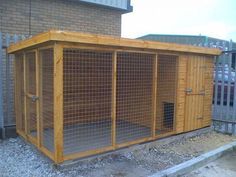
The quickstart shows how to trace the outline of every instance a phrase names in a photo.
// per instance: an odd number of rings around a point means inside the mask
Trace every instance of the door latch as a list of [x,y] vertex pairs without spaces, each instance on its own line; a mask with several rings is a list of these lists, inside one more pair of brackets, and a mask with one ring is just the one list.
[[32,94],[31,99],[32,102],[36,102],[39,98],[38,96],[33,95]]

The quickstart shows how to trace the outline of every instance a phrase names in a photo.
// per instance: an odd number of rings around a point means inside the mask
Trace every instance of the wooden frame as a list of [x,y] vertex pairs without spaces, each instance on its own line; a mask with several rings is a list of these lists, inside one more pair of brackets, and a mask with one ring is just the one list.
[[[178,82],[180,78],[179,77],[179,71],[178,73],[179,69],[179,65],[180,59],[179,60],[180,56],[175,56],[177,57],[176,60],[177,60],[176,67],[177,68],[175,74],[176,74],[176,78],[174,79],[176,79],[175,88],[175,104],[177,105],[178,103],[178,86],[179,82]],[[177,107],[176,105],[174,108],[174,122],[173,133],[177,133],[177,132],[176,128],[177,129],[176,125],[177,125],[176,121],[177,123]]]
[[63,49],[61,45],[56,43],[55,42],[54,49],[54,146],[55,156],[54,158],[56,163],[59,163],[63,161],[63,71]]
[[[186,112],[185,99],[186,80],[188,70],[187,65],[187,61],[196,56],[214,59],[214,56],[222,53],[217,49],[212,49],[190,46],[155,42],[138,40],[134,40],[118,38],[108,36],[104,36],[80,33],[54,31],[50,31],[12,45],[7,49],[9,53],[23,53],[24,73],[24,94],[25,92],[24,101],[25,123],[25,130],[23,131],[17,128],[17,133],[32,143],[42,152],[56,163],[61,163],[66,160],[72,160],[76,158],[80,158],[102,153],[137,144],[155,140],[161,138],[172,135],[185,132],[184,130],[187,119],[185,116]],[[64,154],[63,125],[64,118],[63,101],[63,49],[77,49],[108,52],[112,53],[112,73],[111,80],[112,84],[111,105],[111,145],[100,148],[85,151],[77,153]],[[141,53],[153,55],[152,92],[152,115],[151,136],[130,141],[118,144],[116,138],[116,118],[117,114],[116,110],[117,94],[117,52]],[[158,79],[158,63],[159,55],[176,56],[176,74],[174,119],[173,131],[157,135],[156,134],[156,130],[157,102],[158,98],[157,93]],[[42,133],[43,131],[42,112],[43,106],[41,96],[42,98],[42,68],[40,50],[53,48],[53,101],[54,138],[54,151],[52,152],[42,145],[43,137]],[[27,98],[28,91],[27,86],[28,83],[27,78],[27,69],[26,53],[35,51],[36,69],[36,95],[39,96],[39,101],[37,101],[37,139],[28,136],[29,127],[26,117],[28,111]],[[16,113],[17,115],[20,111],[17,106],[19,104],[19,95],[15,94],[15,104]],[[15,90],[19,89],[19,85],[15,85]],[[207,117],[210,114],[206,113]],[[210,99],[206,99],[208,102]]]
[[57,41],[77,43],[88,44],[95,44],[103,46],[116,46],[129,47],[143,49],[147,49],[167,51],[171,51],[184,52],[204,54],[213,55],[220,55],[221,51],[217,49],[212,49],[200,47],[191,46],[187,45],[182,45],[171,43],[165,43],[149,41],[137,40],[128,39],[101,35],[82,33],[75,32],[61,31],[50,30],[50,31],[37,35],[29,39],[19,42],[16,44],[12,45],[8,48],[8,52],[11,53],[30,47],[44,43],[50,41]]
[[115,51],[113,52],[112,67],[112,117],[111,115],[112,119],[112,144],[114,150],[116,146],[116,89],[117,73],[117,51]]
[[153,97],[153,118],[152,123],[153,121],[152,128],[152,137],[155,138],[156,134],[156,118],[157,110],[156,112],[157,102],[157,76],[158,60],[158,55],[157,53],[154,57],[153,68],[153,91],[152,95],[153,93],[152,99]]

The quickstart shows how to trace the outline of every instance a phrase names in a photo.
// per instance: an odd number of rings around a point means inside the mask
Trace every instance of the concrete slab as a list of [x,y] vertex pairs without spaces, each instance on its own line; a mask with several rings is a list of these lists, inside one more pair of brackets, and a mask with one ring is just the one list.
[[203,177],[201,176],[208,177],[235,177],[236,175],[236,151],[231,152],[233,153],[228,153],[228,154],[204,166],[185,175],[183,176],[186,177]]
[[180,164],[168,169],[162,171],[155,174],[149,177],[171,177],[182,176],[190,172],[207,164],[208,163],[213,161],[219,158],[228,153],[233,152],[236,147],[236,142],[234,142],[223,146],[214,150],[199,156],[200,157],[195,158]]

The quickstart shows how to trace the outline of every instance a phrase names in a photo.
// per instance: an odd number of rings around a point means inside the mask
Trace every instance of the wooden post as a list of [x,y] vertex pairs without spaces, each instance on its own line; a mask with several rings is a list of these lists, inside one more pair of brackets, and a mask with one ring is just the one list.
[[54,159],[56,163],[60,163],[63,162],[63,49],[62,45],[55,43],[54,46],[54,94],[54,153],[55,151],[54,157],[55,155]]
[[178,104],[179,106],[178,102],[179,98],[178,100],[179,97],[178,92],[180,76],[179,74],[180,72],[180,59],[181,58],[177,57],[174,59],[176,60],[176,64],[175,69],[176,69],[175,74],[175,91],[173,92],[175,92],[174,96],[175,94],[174,105],[174,115],[173,126],[173,130],[176,134],[177,130],[177,123],[178,121],[177,116]]
[[28,72],[27,69],[28,71],[28,66],[26,57],[26,53],[24,53],[23,61],[24,67],[24,111],[25,127],[25,133],[27,136],[29,132],[28,117],[28,110],[27,112],[28,106],[27,98],[28,88],[28,83],[27,76]]
[[116,89],[117,73],[117,54],[116,50],[113,54],[112,67],[112,145],[115,150],[116,142]]
[[37,50],[35,50],[35,54],[36,66],[35,65],[36,73],[36,95],[39,99],[36,102],[36,109],[37,125],[37,143],[38,147],[41,147],[42,139],[41,119],[40,106],[41,97],[40,92],[41,92],[40,71],[40,66],[41,68],[40,64],[39,51]]
[[156,134],[156,114],[157,98],[157,71],[158,61],[158,57],[157,53],[154,57],[153,62],[153,87],[152,96],[153,104],[152,102],[153,108],[153,114],[152,129],[152,137],[154,138]]
[[[20,103],[19,105],[20,98],[19,89],[22,89],[19,86],[18,78],[19,79],[18,77],[17,77],[19,73],[19,69],[18,67],[20,67],[22,67],[17,63],[19,59],[18,59],[16,55],[14,61],[14,93],[15,91],[14,96],[14,103],[15,113],[16,127],[16,131],[19,131],[22,126],[22,121],[23,120],[19,121],[20,117],[19,107]],[[18,66],[17,68],[17,64]]]
[[[38,63],[39,67],[39,94],[38,92],[39,96],[38,94],[39,98],[39,125],[40,141],[40,146],[43,146],[43,140],[44,142],[43,135],[43,112],[42,114],[43,108],[43,101],[42,86],[42,57],[40,53],[40,50],[38,50],[38,57],[39,65]],[[52,101],[53,103],[53,100]]]
[[177,73],[178,71],[177,78],[178,77],[176,82],[177,82],[176,94],[175,115],[175,121],[176,119],[175,126],[175,132],[177,133],[181,133],[187,130],[187,121],[188,117],[186,117],[188,112],[188,111],[186,108],[186,99],[187,101],[186,94],[187,81],[188,65],[189,57],[187,54],[183,54],[178,56],[178,64]]

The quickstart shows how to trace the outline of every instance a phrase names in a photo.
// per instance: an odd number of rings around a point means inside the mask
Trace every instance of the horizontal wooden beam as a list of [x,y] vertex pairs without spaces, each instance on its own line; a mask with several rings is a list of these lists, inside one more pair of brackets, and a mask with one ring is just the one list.
[[50,30],[50,31],[35,36],[29,39],[24,40],[15,44],[12,44],[8,49],[8,53],[14,53],[21,50],[44,43],[44,42],[55,41],[73,42],[74,43],[87,44],[104,46],[123,47],[135,48],[144,49],[163,51],[170,51],[190,53],[196,53],[201,54],[212,55],[216,56],[221,54],[221,51],[218,49],[207,48],[188,45],[183,45],[171,43],[156,42],[152,41],[148,41],[132,39],[122,38],[110,36],[101,35],[84,33],[76,32],[60,31]]

